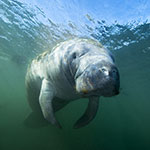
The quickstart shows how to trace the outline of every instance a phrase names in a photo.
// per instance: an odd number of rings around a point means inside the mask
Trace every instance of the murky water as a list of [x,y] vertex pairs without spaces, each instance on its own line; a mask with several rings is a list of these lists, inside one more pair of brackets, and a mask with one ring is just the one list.
[[[34,1],[23,0],[19,1],[13,0],[0,0],[0,150],[31,150],[36,149],[51,150],[74,150],[78,149],[87,150],[131,150],[135,149],[150,150],[150,95],[150,25],[149,21],[144,20],[139,16],[141,20],[138,20],[138,17],[129,18],[129,21],[119,21],[116,14],[117,21],[113,20],[108,14],[100,14],[105,17],[99,19],[97,11],[92,11],[86,1],[79,2],[77,1],[44,1]],[[50,125],[37,125],[34,121],[28,124],[25,121],[31,110],[28,105],[26,95],[24,81],[27,65],[32,59],[40,53],[53,47],[56,43],[77,36],[79,37],[84,36],[97,39],[104,45],[113,52],[116,58],[116,62],[120,72],[121,80],[121,92],[118,96],[110,98],[101,98],[99,111],[95,119],[86,127],[76,130],[72,129],[72,126],[85,110],[88,101],[84,99],[72,102],[63,109],[56,113],[57,118],[59,119],[63,127],[62,131]],[[143,9],[148,11],[148,0],[140,3]],[[96,6],[100,1],[90,2],[91,6]],[[113,4],[110,10],[113,12],[115,8]],[[106,1],[105,8],[110,4]],[[127,10],[127,4],[123,8]],[[142,13],[142,9],[140,9],[139,14]],[[111,21],[109,22],[109,17]]]

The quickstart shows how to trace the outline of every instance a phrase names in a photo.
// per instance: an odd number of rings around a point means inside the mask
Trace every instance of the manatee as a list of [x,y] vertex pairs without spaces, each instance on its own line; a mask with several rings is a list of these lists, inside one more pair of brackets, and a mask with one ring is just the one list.
[[75,123],[74,128],[79,128],[84,126],[88,124],[93,120],[96,115],[98,109],[99,101],[100,96],[111,97],[119,94],[120,82],[119,72],[115,64],[114,58],[112,54],[97,41],[95,40],[84,38],[75,38],[60,43],[51,49],[53,50],[46,51],[34,59],[28,67],[25,80],[27,92],[28,101],[32,111],[37,113],[41,112],[44,118],[53,125],[61,128],[61,125],[55,117],[55,112],[61,109],[69,103],[74,100],[82,98],[88,98],[89,102],[84,114],[83,114],[79,120]]

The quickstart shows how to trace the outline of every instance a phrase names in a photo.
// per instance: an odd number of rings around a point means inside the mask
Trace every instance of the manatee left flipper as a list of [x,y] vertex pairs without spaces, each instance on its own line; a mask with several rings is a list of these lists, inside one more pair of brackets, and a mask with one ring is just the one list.
[[41,108],[43,114],[45,119],[47,120],[52,124],[60,128],[61,128],[61,126],[58,121],[57,121],[55,117],[53,108],[52,103],[52,102],[54,98],[55,92],[49,81],[45,79],[43,79],[40,93],[39,100],[39,101]]
[[75,123],[74,128],[77,128],[75,129],[82,127],[86,125],[95,118],[98,108],[99,104],[99,97],[90,97],[89,100],[88,106],[85,112],[81,118]]

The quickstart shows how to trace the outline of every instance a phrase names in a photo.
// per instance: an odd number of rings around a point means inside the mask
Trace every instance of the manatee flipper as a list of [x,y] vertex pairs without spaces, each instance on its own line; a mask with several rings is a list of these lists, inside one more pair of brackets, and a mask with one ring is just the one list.
[[88,106],[85,112],[81,118],[75,123],[74,128],[77,128],[75,129],[82,127],[86,125],[91,121],[93,120],[96,115],[98,109],[99,103],[99,97],[90,97],[89,100]]
[[39,100],[39,101],[41,108],[43,114],[45,119],[47,120],[52,124],[60,128],[61,128],[61,126],[58,121],[57,121],[55,117],[52,103],[54,96],[55,91],[54,90],[49,81],[45,79],[43,79],[40,93]]

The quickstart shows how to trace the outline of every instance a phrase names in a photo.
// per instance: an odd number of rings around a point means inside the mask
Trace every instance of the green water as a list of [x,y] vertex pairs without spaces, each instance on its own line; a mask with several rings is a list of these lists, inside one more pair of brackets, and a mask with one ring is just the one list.
[[[64,36],[65,30],[56,31],[54,28],[46,28],[39,20],[35,19],[35,25],[38,21],[40,23],[37,29],[30,21],[28,25],[33,25],[32,28],[27,28],[23,29],[15,24],[10,24],[1,17],[0,28],[0,99],[0,150],[71,150],[135,150],[150,150],[150,77],[150,35],[148,31],[150,28],[149,22],[134,28],[139,30],[139,34],[134,33],[134,37],[131,38],[133,42],[129,43],[127,46],[121,45],[121,39],[126,40],[124,32],[121,29],[119,34],[109,34],[117,38],[110,45],[101,38],[99,40],[109,48],[115,48],[120,44],[122,47],[113,52],[116,58],[116,62],[120,72],[121,80],[121,92],[117,97],[107,98],[102,97],[100,100],[100,106],[96,118],[86,127],[79,129],[72,129],[73,125],[82,114],[86,108],[88,100],[84,99],[80,99],[69,104],[63,109],[56,113],[56,116],[63,127],[63,129],[58,129],[52,125],[36,126],[32,123],[33,126],[27,126],[25,123],[26,117],[30,114],[31,110],[28,105],[26,96],[26,92],[24,83],[24,79],[28,62],[39,53],[55,44],[63,39],[70,37],[70,33]],[[3,10],[7,11],[9,17],[13,16],[12,12],[8,12],[7,7],[4,7],[4,3],[9,5],[8,1],[3,1]],[[51,30],[56,32],[50,36],[57,38],[54,40],[46,40]],[[19,11],[22,6],[14,4]],[[27,14],[33,14],[29,11],[29,7],[27,10]],[[91,37],[99,38],[91,33]],[[140,39],[142,33],[144,38]],[[132,29],[129,31],[135,32]],[[115,26],[113,25],[111,29]]]
[[142,55],[135,58],[130,53],[125,53],[122,57],[126,57],[128,58],[118,64],[120,69],[122,88],[121,93],[119,96],[111,98],[101,98],[100,103],[100,108],[96,117],[92,123],[85,127],[77,130],[72,129],[73,124],[84,111],[88,101],[82,99],[71,103],[56,114],[57,117],[60,121],[63,127],[62,131],[50,125],[45,127],[33,128],[26,127],[24,124],[24,120],[31,111],[27,103],[24,82],[25,71],[12,63],[1,62],[0,65],[1,72],[0,77],[0,87],[1,91],[0,98],[0,149],[3,150],[16,149],[14,150],[25,149],[31,150],[34,149],[46,149],[44,150],[53,149],[58,150],[63,149],[67,150],[74,149],[85,149],[89,150],[94,149],[120,149],[124,150],[133,149],[150,149],[150,130],[149,126],[150,124],[149,109],[150,103],[149,99],[150,79],[148,66],[150,65],[150,61],[147,61],[146,56]]

